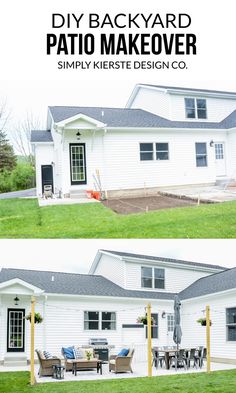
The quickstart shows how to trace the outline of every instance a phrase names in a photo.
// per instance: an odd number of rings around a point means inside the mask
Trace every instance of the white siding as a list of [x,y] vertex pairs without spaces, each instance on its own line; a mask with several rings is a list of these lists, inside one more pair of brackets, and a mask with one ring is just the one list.
[[166,118],[170,118],[171,113],[170,112],[170,97],[169,95],[159,91],[153,89],[149,89],[144,87],[140,87],[136,96],[133,101],[131,106],[129,107],[133,108],[142,109]]
[[[170,94],[163,91],[152,89],[154,88],[140,87],[131,105],[131,108],[138,108],[143,109],[163,117],[173,120],[178,120],[182,121],[187,120],[192,121],[204,121],[219,122],[226,117],[236,109],[236,99],[231,99],[211,97],[205,95],[193,94],[188,94],[186,91],[186,95],[180,94]],[[205,98],[207,102],[207,119],[186,119],[185,112],[185,105],[184,98]]]
[[135,290],[146,290],[141,287],[141,267],[143,266],[147,266],[161,268],[164,268],[165,272],[165,290],[157,289],[157,291],[175,292],[179,292],[184,289],[195,281],[200,278],[208,275],[209,274],[203,271],[191,270],[184,268],[180,268],[166,267],[162,265],[157,263],[153,264],[151,262],[148,266],[146,262],[142,265],[142,263],[137,264],[128,262],[126,262],[126,288]]
[[[106,134],[105,148],[106,179],[105,183],[108,190],[143,189],[151,187],[157,187],[190,184],[198,184],[211,183],[215,182],[216,176],[214,147],[210,147],[210,141],[215,140],[216,136],[215,132],[206,131],[195,131],[186,130],[186,132],[178,131],[174,132],[169,131],[155,132],[145,130],[145,132],[132,131],[117,132],[119,131],[111,131]],[[140,142],[169,142],[169,160],[165,161],[156,160],[150,161],[140,161]],[[196,167],[195,142],[207,142],[208,167]],[[221,132],[216,135],[222,141],[226,141],[226,134]]]
[[228,170],[227,173],[228,177],[235,179],[236,179],[236,130],[233,131],[228,134],[228,142],[226,146],[226,152],[227,166]]
[[222,294],[206,297],[204,300],[200,299],[196,299],[186,302],[182,301],[182,318],[181,320],[183,335],[181,346],[186,347],[192,347],[201,345],[206,346],[206,328],[197,323],[197,319],[204,317],[206,315],[201,311],[205,309],[206,305],[210,305],[210,318],[212,322],[211,331],[211,356],[214,357],[221,358],[236,359],[236,342],[228,342],[226,336],[226,308],[236,307],[236,292],[226,295]]
[[109,255],[102,254],[102,255],[99,262],[97,267],[94,273],[96,275],[101,275],[114,282],[118,285],[122,287],[124,287],[125,283],[125,263],[122,261]]

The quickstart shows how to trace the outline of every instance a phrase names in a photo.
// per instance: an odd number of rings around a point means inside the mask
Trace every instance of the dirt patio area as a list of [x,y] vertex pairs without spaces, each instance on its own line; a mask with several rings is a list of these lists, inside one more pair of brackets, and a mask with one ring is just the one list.
[[196,205],[196,202],[191,200],[185,199],[181,199],[177,197],[164,196],[159,194],[155,196],[142,197],[128,198],[112,199],[108,200],[102,202],[105,206],[111,209],[115,212],[119,214],[125,214],[138,213],[170,208],[191,206],[192,205]]

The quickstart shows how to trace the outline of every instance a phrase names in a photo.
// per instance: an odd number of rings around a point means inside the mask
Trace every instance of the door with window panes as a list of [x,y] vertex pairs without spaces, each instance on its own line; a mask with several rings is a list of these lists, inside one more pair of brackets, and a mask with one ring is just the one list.
[[25,346],[25,310],[23,309],[8,309],[7,328],[7,352],[24,352]]
[[174,345],[173,338],[174,325],[175,321],[174,314],[170,313],[168,313],[166,318],[167,324],[167,345],[172,346],[170,345]]

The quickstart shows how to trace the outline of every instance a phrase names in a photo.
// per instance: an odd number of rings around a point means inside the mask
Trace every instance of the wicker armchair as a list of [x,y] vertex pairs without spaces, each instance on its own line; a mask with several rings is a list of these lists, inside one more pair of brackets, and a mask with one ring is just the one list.
[[116,373],[129,372],[133,373],[133,371],[131,365],[134,353],[134,349],[130,350],[127,356],[123,356],[111,355],[109,359],[109,372],[112,371],[113,371]]
[[53,370],[52,366],[55,365],[61,365],[61,359],[57,357],[52,357],[54,358],[47,359],[44,357],[42,352],[38,350],[35,350],[36,354],[37,354],[40,366],[39,371],[39,375],[40,377],[45,376],[52,376],[53,372]]

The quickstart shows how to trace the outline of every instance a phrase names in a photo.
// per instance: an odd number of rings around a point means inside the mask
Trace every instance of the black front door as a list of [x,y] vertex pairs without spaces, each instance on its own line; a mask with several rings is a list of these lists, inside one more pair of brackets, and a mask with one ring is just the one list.
[[8,309],[7,328],[7,352],[24,352],[25,348],[25,310],[23,309]]
[[43,165],[41,166],[42,182],[42,193],[44,193],[44,186],[51,186],[52,188],[52,192],[54,192],[53,189],[53,169],[52,165]]
[[81,184],[87,184],[86,171],[86,155],[85,144],[83,143],[76,144],[74,143],[69,145],[70,151],[70,157],[71,179],[71,183],[72,185]]

